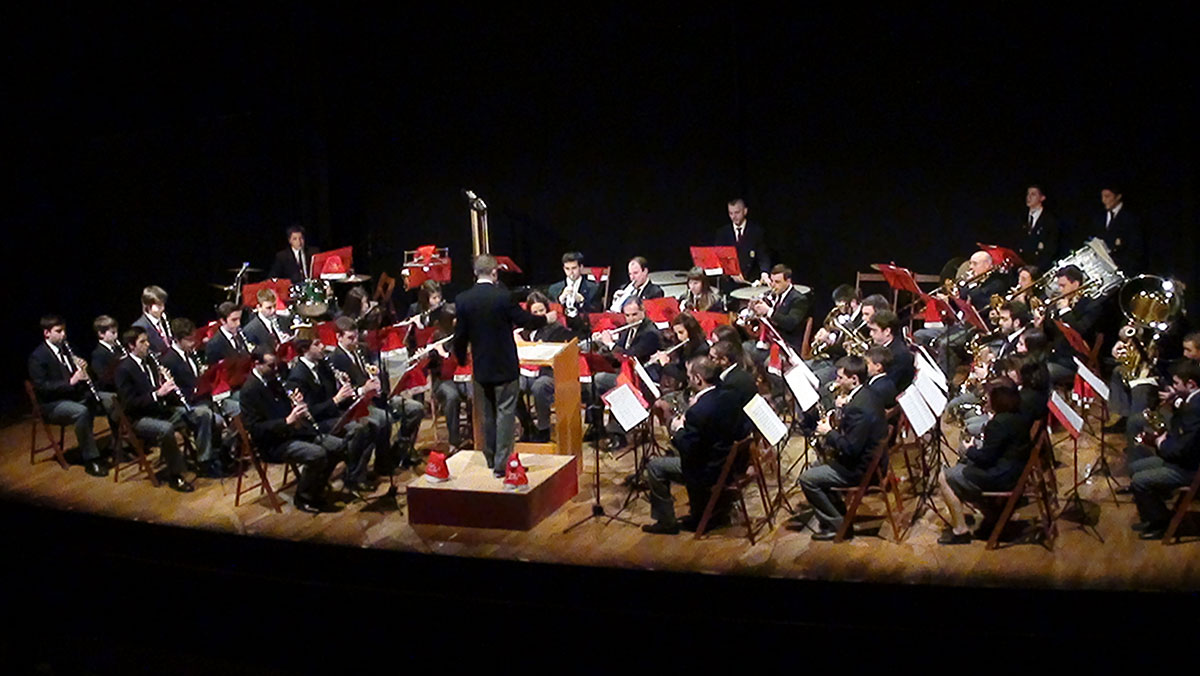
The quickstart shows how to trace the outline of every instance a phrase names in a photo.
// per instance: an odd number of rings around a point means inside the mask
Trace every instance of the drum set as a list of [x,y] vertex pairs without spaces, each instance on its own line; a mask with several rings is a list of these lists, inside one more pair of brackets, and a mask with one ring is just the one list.
[[[335,291],[347,291],[355,285],[371,280],[371,275],[361,274],[347,274],[335,279],[311,278],[290,286],[287,302],[287,310],[293,318],[293,322],[305,323],[330,317],[338,303],[338,295]],[[226,300],[237,302],[241,299],[246,276],[250,274],[263,273],[262,269],[250,267],[244,264],[241,268],[228,268],[228,272],[235,273],[235,280],[230,284],[211,283],[210,286],[226,293]]]

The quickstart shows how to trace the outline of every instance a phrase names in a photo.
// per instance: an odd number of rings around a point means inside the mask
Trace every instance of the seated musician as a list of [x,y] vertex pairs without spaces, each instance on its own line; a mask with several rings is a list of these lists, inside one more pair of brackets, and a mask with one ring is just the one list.
[[972,538],[965,516],[963,502],[980,503],[983,492],[1012,490],[1018,480],[1029,457],[1031,446],[1030,433],[1031,421],[1020,413],[1021,399],[1015,384],[1005,376],[991,380],[987,386],[987,405],[994,415],[983,428],[982,440],[973,439],[963,447],[960,462],[952,467],[944,467],[938,478],[940,494],[950,514],[951,524],[938,539],[939,544],[968,544]]
[[[984,317],[988,317],[991,295],[1004,296],[1011,286],[1009,276],[996,266],[992,257],[987,251],[976,251],[969,259],[969,277],[958,282],[957,295],[959,299],[969,301],[973,308]],[[972,327],[964,321],[948,327],[934,328],[925,327],[915,332],[913,336],[917,343],[932,348],[944,373],[952,378],[960,361],[960,356]],[[948,298],[940,291],[933,294],[943,298]]]
[[876,312],[884,310],[892,310],[891,304],[883,294],[871,294],[862,300],[860,314],[861,312],[862,322],[864,326],[868,323]]
[[347,318],[355,322],[357,326],[364,330],[378,330],[383,324],[384,307],[369,298],[367,289],[362,286],[355,286],[348,291],[336,318]]
[[1043,329],[1051,339],[1053,346],[1048,365],[1053,383],[1069,383],[1073,381],[1077,368],[1073,358],[1078,354],[1052,320],[1058,320],[1074,329],[1087,342],[1091,343],[1094,328],[1099,320],[1103,311],[1102,300],[1088,297],[1081,292],[1085,277],[1081,269],[1074,265],[1068,265],[1058,270],[1057,277],[1059,292],[1055,298],[1050,300]]
[[[525,367],[521,368],[520,385],[521,392],[530,394],[534,402],[534,418],[530,420],[529,412],[522,402],[518,411],[524,429],[526,440],[537,443],[546,443],[550,441],[551,413],[554,400],[555,385],[552,369],[547,366],[541,366],[531,376]],[[519,338],[526,342],[569,342],[572,337],[571,332],[564,326],[555,321],[534,329],[519,329]],[[531,315],[545,317],[550,309],[550,298],[540,292],[534,291],[526,298],[526,306]]]
[[440,284],[436,280],[426,279],[418,288],[418,300],[408,306],[406,318],[420,330],[436,324],[439,320],[441,311],[445,306],[444,298]]
[[289,279],[294,287],[299,285],[312,275],[312,258],[316,253],[316,248],[306,246],[305,237],[305,229],[297,223],[287,228],[286,233],[289,246],[276,254],[268,273],[268,277],[276,279]]
[[709,278],[701,267],[692,267],[687,274],[687,291],[678,299],[681,311],[686,312],[725,312],[726,306],[721,294],[711,286]]
[[93,401],[86,382],[89,376],[85,368],[80,368],[78,362],[69,358],[66,348],[66,326],[64,321],[56,315],[46,315],[39,321],[44,339],[32,352],[28,360],[28,375],[46,423],[74,426],[77,441],[87,473],[94,476],[105,476],[109,470],[102,458],[93,434],[93,419],[100,403]]
[[[846,509],[838,493],[831,489],[857,485],[870,464],[872,454],[885,439],[887,428],[884,409],[876,397],[864,385],[867,373],[865,361],[860,357],[847,355],[837,363],[837,383],[843,394],[837,400],[842,402],[840,420],[835,429],[826,418],[817,423],[818,444],[827,459],[824,463],[813,466],[801,474],[797,481],[803,490],[809,505],[814,509],[820,528],[813,536],[813,540],[833,540],[841,526]],[[847,537],[852,536],[852,530],[847,533]]]
[[915,361],[909,346],[900,335],[901,328],[900,321],[896,314],[889,310],[874,312],[868,324],[872,340],[876,344],[887,348],[892,352],[893,360],[886,372],[888,378],[892,380],[898,392],[903,392],[912,382],[915,377]]
[[[1031,424],[1039,420],[1045,420],[1049,414],[1050,384],[1048,372],[1045,362],[1035,356],[1029,355],[1022,356],[1014,355],[996,361],[994,371],[1000,376],[1006,377],[1014,383],[1019,393],[1019,407],[1017,412]],[[979,437],[993,416],[985,411],[981,415],[972,416],[964,420],[964,436]]]
[[[358,395],[349,379],[340,380],[326,359],[325,347],[319,339],[298,338],[295,345],[299,356],[291,368],[286,384],[299,390],[318,430],[324,435],[344,438],[346,467],[344,479],[344,489],[356,492],[374,490],[375,486],[368,478],[368,468],[379,431],[378,422],[369,416],[347,423],[336,435],[332,434],[333,428],[354,403]],[[369,385],[361,394],[370,395],[373,391]]]
[[805,362],[817,377],[819,382],[819,389],[824,397],[827,393],[826,387],[836,378],[836,361],[847,354],[845,345],[847,341],[854,342],[856,337],[848,335],[852,332],[865,343],[870,344],[866,323],[875,310],[875,306],[863,304],[860,300],[860,292],[854,287],[846,283],[835,288],[831,296],[835,306],[823,323],[813,336],[810,344],[812,357]]
[[[803,348],[803,340],[809,305],[809,299],[792,285],[792,271],[787,265],[777,264],[772,269],[770,275],[770,291],[764,298],[751,302],[749,308],[756,317],[767,320],[773,325],[784,341],[799,355]],[[764,342],[748,341],[743,347],[754,363],[761,364],[767,360],[770,350]]]
[[116,368],[116,382],[121,405],[132,426],[135,434],[159,446],[167,467],[169,484],[175,491],[190,492],[195,488],[184,476],[186,462],[176,440],[176,430],[187,427],[193,432],[198,458],[212,458],[212,413],[206,408],[191,408],[181,398],[177,385],[163,374],[165,367],[160,367],[152,353],[146,330],[135,325],[122,333],[122,342],[128,354]]
[[633,299],[641,301],[649,299],[663,298],[665,294],[659,286],[650,281],[650,271],[647,260],[641,256],[636,256],[628,261],[627,268],[630,282],[615,292],[609,310],[613,312],[621,312],[626,300]]
[[739,404],[743,406],[751,400],[758,392],[757,382],[748,361],[743,352],[740,341],[727,339],[715,342],[709,349],[709,356],[720,370],[719,375],[721,382],[720,387],[736,392]]
[[[474,390],[469,373],[464,376],[457,357],[452,350],[439,350],[431,354],[430,370],[440,376],[435,379],[434,392],[435,399],[442,403],[447,428],[449,447],[447,455],[452,455],[465,446],[462,439],[461,424],[462,403],[472,399]],[[457,309],[452,304],[446,306],[443,311],[443,318],[453,327]],[[436,331],[432,339],[436,341],[446,337]]]
[[[664,389],[675,390],[683,388],[687,383],[686,366],[692,358],[709,352],[709,344],[699,323],[691,314],[681,313],[672,318],[669,324],[675,343],[670,347],[655,353],[650,360],[661,368],[660,381]],[[667,349],[675,350],[668,354]]]
[[1189,359],[1176,364],[1172,369],[1172,394],[1177,408],[1171,418],[1168,430],[1153,438],[1144,439],[1157,449],[1157,453],[1147,446],[1140,445],[1134,455],[1143,456],[1128,465],[1131,476],[1131,488],[1137,507],[1140,522],[1133,524],[1133,529],[1140,532],[1141,539],[1162,539],[1173,513],[1166,506],[1165,499],[1174,489],[1189,486],[1200,468],[1200,396],[1200,366]]
[[[654,457],[646,465],[647,481],[650,487],[651,513],[654,523],[642,526],[644,532],[658,534],[676,534],[682,530],[695,530],[730,451],[737,442],[749,435],[751,428],[749,420],[741,410],[740,397],[736,392],[719,388],[720,378],[717,364],[703,354],[688,361],[687,372],[693,394],[686,413],[673,421],[671,445],[678,455]],[[687,490],[690,514],[677,520],[670,488],[672,482],[683,483]],[[716,527],[729,523],[728,506],[718,503],[718,508],[709,520]]]
[[1031,299],[1037,295],[1038,289],[1031,288],[1034,282],[1040,278],[1040,270],[1037,266],[1031,265],[1027,265],[1017,268],[1017,280],[1015,286],[1018,292],[1014,294],[1011,300],[1024,302],[1028,306],[1032,305]]
[[[424,413],[424,406],[419,402],[401,395],[392,396],[390,383],[385,372],[364,353],[357,326],[346,318],[339,318],[335,323],[338,343],[330,359],[332,367],[347,374],[356,396],[362,396],[370,391],[375,393],[374,405],[370,410],[370,419],[379,432],[376,442],[376,473],[382,476],[390,476],[397,466],[415,463],[415,441]],[[393,439],[391,435],[391,421],[398,421],[400,425],[399,433]]]
[[[224,420],[209,403],[209,399],[197,400],[195,395],[197,382],[203,370],[195,356],[196,340],[196,327],[190,319],[177,317],[169,322],[173,338],[171,349],[161,359],[162,366],[166,368],[176,386],[178,394],[191,405],[193,416],[212,421],[212,427],[204,432],[210,438],[221,438],[214,433],[225,428]],[[217,444],[210,443],[205,445],[208,450],[207,454],[198,453],[199,475],[210,478],[217,478],[228,476],[228,469],[221,460]]]
[[[1112,412],[1118,416],[1114,422],[1105,426],[1105,432],[1125,433],[1128,441],[1132,442],[1137,434],[1141,432],[1145,421],[1143,413],[1146,409],[1155,407],[1161,399],[1171,396],[1169,388],[1159,391],[1159,382],[1170,382],[1170,367],[1177,362],[1187,360],[1195,362],[1200,358],[1200,331],[1186,334],[1179,343],[1170,340],[1173,330],[1168,330],[1167,334],[1158,340],[1158,357],[1153,368],[1147,369],[1144,376],[1127,383],[1120,368],[1114,370],[1109,383],[1110,390],[1109,405]],[[1132,350],[1138,349],[1129,341],[1123,338],[1113,344],[1112,355],[1119,363]],[[1180,323],[1176,322],[1170,329],[1174,329]]]
[[245,323],[243,333],[246,340],[253,346],[257,347],[261,346],[273,352],[278,350],[280,344],[292,338],[280,322],[280,318],[277,314],[277,296],[274,290],[265,288],[259,290],[256,295],[257,304],[254,312],[249,321]]
[[237,303],[226,301],[217,306],[219,325],[218,329],[207,342],[205,349],[207,364],[214,365],[220,361],[235,356],[249,356],[250,347],[241,329],[242,307]]
[[253,368],[242,389],[242,417],[256,448],[267,461],[277,463],[297,463],[300,469],[294,504],[301,511],[313,513],[335,509],[325,501],[325,492],[330,475],[345,447],[344,441],[332,435],[321,434],[314,424],[307,406],[298,392],[295,400],[288,395],[278,376],[276,354],[257,347],[252,354]]
[[887,371],[894,360],[894,355],[889,348],[879,345],[872,345],[863,355],[866,364],[867,374],[866,388],[874,395],[885,410],[896,406],[898,392],[895,384],[892,379],[887,377]]
[[567,252],[562,255],[562,266],[565,278],[549,286],[547,296],[563,306],[565,314],[569,317],[577,317],[580,313],[597,312],[601,311],[601,301],[599,297],[599,284],[586,278],[583,267],[583,255],[579,252]]
[[146,331],[152,349],[155,354],[164,354],[168,350],[172,338],[165,312],[165,306],[168,296],[167,292],[155,284],[144,288],[141,295],[142,315],[131,324],[142,328]]
[[[653,322],[646,318],[642,302],[636,298],[629,298],[621,309],[626,320],[626,325],[615,330],[604,330],[593,335],[593,339],[615,357],[625,357],[638,360],[645,365],[652,356],[662,348],[662,335]],[[597,393],[602,395],[617,385],[617,373],[602,372],[593,374],[593,382]],[[607,428],[612,436],[611,442],[614,447],[624,446],[625,442],[624,436],[615,420],[610,420]],[[652,364],[646,369],[652,378],[658,370],[657,366]]]

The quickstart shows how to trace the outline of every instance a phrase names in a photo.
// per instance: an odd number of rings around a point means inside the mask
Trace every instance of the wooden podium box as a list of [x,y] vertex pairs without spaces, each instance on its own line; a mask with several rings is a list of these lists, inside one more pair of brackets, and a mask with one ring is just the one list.
[[422,476],[409,481],[406,490],[409,523],[416,525],[431,525],[530,530],[578,493],[578,458],[566,455],[527,455],[520,458],[527,468],[529,484],[520,490],[506,489],[487,465],[481,451],[460,451],[447,460],[451,477],[448,482],[432,483]]
[[[581,412],[581,398],[579,380],[579,350],[577,340],[573,339],[567,343],[517,343],[519,363],[526,365],[549,366],[554,370],[555,394],[554,410],[556,415],[552,426],[551,443],[534,443],[520,442],[515,445],[516,452],[523,454],[558,454],[575,456],[576,471],[582,471],[582,446],[583,426]],[[475,450],[484,448],[482,416],[482,407],[477,403],[472,407]]]

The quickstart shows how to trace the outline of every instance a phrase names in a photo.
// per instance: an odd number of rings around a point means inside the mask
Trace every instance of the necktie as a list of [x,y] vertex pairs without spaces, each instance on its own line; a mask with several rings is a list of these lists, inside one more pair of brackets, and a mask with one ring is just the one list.
[[1032,231],[1035,223],[1034,213],[1031,211],[1028,218],[1028,226],[1030,231]]
[[635,332],[636,334],[636,329],[630,329],[626,339],[626,349],[629,349],[632,345]]
[[234,341],[235,349],[239,352],[248,352],[245,341],[240,331],[234,335]]
[[193,355],[189,352],[186,356],[187,362],[194,376],[198,376],[198,367]]
[[142,368],[148,379],[152,388],[153,389],[157,389],[158,385],[155,378],[153,371],[150,367],[148,362],[142,362]]
[[1112,222],[1115,217],[1115,213],[1113,210],[1109,210],[1108,213],[1108,217],[1106,225],[1106,227],[1111,226]]
[[742,237],[743,231],[744,226],[735,226],[735,241],[739,242]]
[[61,363],[69,376],[74,374],[74,370],[63,349],[59,348],[57,354]]

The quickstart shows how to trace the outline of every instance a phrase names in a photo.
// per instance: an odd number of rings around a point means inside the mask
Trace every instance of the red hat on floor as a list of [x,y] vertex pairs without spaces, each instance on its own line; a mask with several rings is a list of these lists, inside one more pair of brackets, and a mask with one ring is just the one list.
[[521,463],[518,454],[514,452],[508,460],[505,477],[503,482],[506,487],[515,489],[529,484],[526,469]]
[[431,451],[428,457],[424,475],[427,480],[433,482],[441,482],[448,481],[450,477],[445,454],[435,451]]

